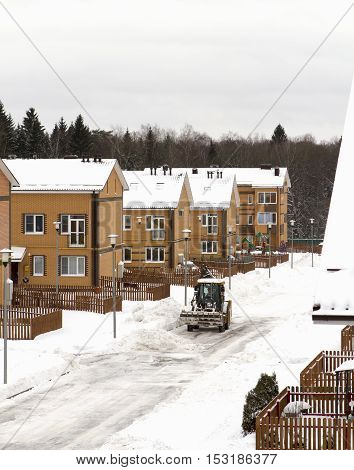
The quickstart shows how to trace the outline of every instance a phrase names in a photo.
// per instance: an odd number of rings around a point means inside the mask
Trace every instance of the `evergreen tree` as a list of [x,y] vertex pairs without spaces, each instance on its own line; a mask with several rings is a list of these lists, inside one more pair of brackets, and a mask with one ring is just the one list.
[[88,155],[91,149],[91,134],[88,126],[85,125],[81,113],[76,119],[74,125],[70,126],[69,132],[70,136],[70,149],[72,153],[77,155],[81,157]]
[[209,144],[208,153],[208,164],[210,165],[214,164],[218,164],[218,156],[216,148],[214,143],[212,139],[211,139]]
[[151,127],[149,127],[146,137],[145,146],[146,161],[149,166],[152,167],[156,167],[157,164],[156,159],[155,149],[156,143],[154,134]]
[[279,394],[279,390],[275,372],[271,376],[267,374],[261,374],[256,386],[256,387],[249,392],[246,397],[246,402],[243,411],[243,416],[242,427],[244,435],[255,432],[256,422],[256,418],[259,412],[271,401]]
[[275,129],[271,138],[272,142],[276,144],[278,144],[286,142],[288,140],[287,138],[287,134],[285,133],[285,129],[280,125],[282,124],[278,124]]
[[40,122],[37,114],[34,108],[29,108],[24,118],[21,126],[17,134],[17,151],[20,156],[30,158],[35,155],[38,157],[45,157],[47,148],[47,140],[44,128]]
[[58,123],[56,123],[51,134],[50,139],[51,154],[52,158],[61,158],[65,155],[69,153],[69,144],[68,127],[62,116]]
[[14,123],[11,116],[6,113],[2,102],[0,100],[0,157],[3,157],[7,156],[15,151],[15,128]]

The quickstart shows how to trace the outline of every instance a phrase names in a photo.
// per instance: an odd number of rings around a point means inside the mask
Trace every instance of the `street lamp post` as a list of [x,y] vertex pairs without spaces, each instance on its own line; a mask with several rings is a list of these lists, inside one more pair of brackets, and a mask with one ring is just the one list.
[[8,316],[7,293],[7,266],[10,260],[11,253],[13,252],[9,249],[4,249],[0,252],[2,255],[2,262],[4,269],[4,275],[3,288],[4,292],[3,295],[4,299],[3,316],[3,328],[4,350],[4,384],[7,384],[7,355],[8,323]]
[[184,240],[184,304],[186,308],[187,306],[187,272],[188,266],[187,268],[188,248],[188,241],[190,237],[191,231],[192,230],[187,229],[183,229],[182,232]]
[[312,263],[312,267],[314,267],[314,219],[312,218],[310,218],[311,230],[311,253]]
[[269,263],[268,267],[269,275],[269,279],[271,276],[271,232],[272,224],[270,223],[268,223],[268,240],[269,258]]
[[228,228],[229,247],[228,265],[229,271],[229,289],[231,290],[232,265],[231,262],[232,252],[233,248],[231,242],[232,231],[232,227],[230,225]]
[[62,222],[56,221],[54,222],[53,222],[56,232],[56,293],[58,296],[59,290],[59,234],[61,223]]
[[115,257],[115,253],[117,242],[118,235],[114,234],[112,234],[107,237],[110,241],[112,249],[112,300],[113,322],[113,337],[116,338],[116,272]]
[[294,228],[295,220],[291,219],[293,220],[290,220],[291,230],[291,269],[293,269],[293,251],[294,251],[293,247],[294,243]]

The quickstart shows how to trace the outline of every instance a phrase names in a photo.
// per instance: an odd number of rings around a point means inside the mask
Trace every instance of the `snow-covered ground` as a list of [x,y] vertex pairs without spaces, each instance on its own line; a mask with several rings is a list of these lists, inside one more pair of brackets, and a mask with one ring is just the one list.
[[[172,298],[154,303],[124,302],[123,313],[117,313],[117,340],[112,339],[112,317],[79,312],[64,312],[63,329],[37,338],[33,341],[9,342],[9,386],[0,386],[0,410],[1,416],[0,445],[12,448],[68,448],[167,449],[254,448],[254,436],[243,437],[241,431],[242,410],[246,393],[253,388],[262,372],[276,373],[280,387],[298,383],[299,373],[320,350],[339,348],[341,326],[311,324],[311,311],[319,269],[311,267],[310,255],[296,255],[293,271],[288,262],[273,268],[270,281],[266,269],[235,276],[232,281],[233,313],[232,329],[222,334],[212,330],[188,333],[184,327],[178,327],[178,318],[183,297],[183,288],[172,288]],[[5,398],[31,387],[35,388],[9,400]],[[7,438],[17,432],[8,446]]]

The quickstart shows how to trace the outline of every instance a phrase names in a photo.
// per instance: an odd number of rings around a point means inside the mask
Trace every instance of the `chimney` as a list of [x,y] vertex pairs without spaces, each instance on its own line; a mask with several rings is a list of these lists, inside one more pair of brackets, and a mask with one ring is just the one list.
[[220,171],[220,178],[222,178],[223,173],[224,172]]
[[155,166],[154,168],[154,174],[156,177],[157,172],[156,174],[157,171],[157,169]]
[[166,176],[166,169],[164,166],[163,169],[164,176]]
[[169,167],[169,175],[172,176],[172,169],[173,168]]
[[260,169],[263,170],[271,170],[272,167],[271,164],[267,163],[264,163],[260,165]]
[[217,178],[219,178],[219,170],[217,170],[217,174],[216,172],[217,175]]
[[150,167],[150,175],[153,175],[153,169],[154,168]]
[[192,174],[198,174],[198,169],[197,168],[193,168],[192,170]]
[[279,167],[275,167],[274,170],[274,175],[276,176],[280,176],[280,169]]

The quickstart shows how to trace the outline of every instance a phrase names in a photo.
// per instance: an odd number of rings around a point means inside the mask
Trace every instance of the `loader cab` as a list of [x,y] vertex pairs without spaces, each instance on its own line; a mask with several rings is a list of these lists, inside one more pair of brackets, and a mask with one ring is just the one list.
[[195,287],[194,291],[195,295],[195,299],[199,307],[206,309],[214,309],[221,312],[224,299],[224,295],[225,289],[223,280],[213,279],[201,279]]

